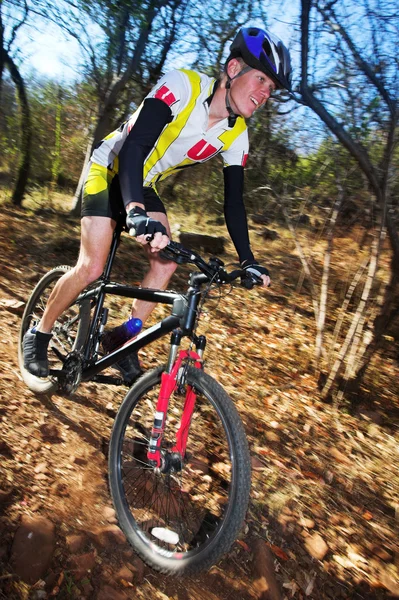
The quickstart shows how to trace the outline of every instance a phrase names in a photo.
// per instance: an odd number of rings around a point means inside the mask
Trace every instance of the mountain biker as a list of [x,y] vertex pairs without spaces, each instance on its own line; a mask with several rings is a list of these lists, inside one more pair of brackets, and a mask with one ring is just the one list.
[[[156,183],[179,169],[205,161],[220,153],[224,161],[225,221],[242,267],[262,278],[264,287],[270,285],[269,271],[255,260],[250,246],[246,214],[243,199],[244,169],[248,154],[248,136],[245,120],[264,104],[276,89],[291,89],[291,68],[289,52],[278,37],[262,29],[251,27],[240,30],[233,41],[221,78],[217,80],[195,71],[175,70],[163,76],[133,115],[116,130],[106,137],[93,151],[83,192],[80,252],[76,266],[60,279],[53,290],[40,323],[24,335],[24,365],[29,372],[39,377],[47,377],[49,371],[47,353],[53,324],[84,288],[102,274],[117,219],[127,213],[126,226],[147,251],[150,267],[142,282],[142,287],[165,289],[176,267],[175,263],[163,260],[157,253],[167,245],[171,235],[165,208],[156,190]],[[126,383],[131,384],[141,372],[137,355],[132,354],[117,363]],[[132,315],[145,321],[154,307],[152,303],[136,300],[132,308]]]

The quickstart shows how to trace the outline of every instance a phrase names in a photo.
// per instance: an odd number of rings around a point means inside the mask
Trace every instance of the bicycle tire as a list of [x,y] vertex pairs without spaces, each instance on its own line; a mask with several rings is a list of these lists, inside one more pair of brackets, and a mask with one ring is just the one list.
[[[208,568],[217,562],[228,550],[237,537],[244,520],[248,504],[251,481],[250,459],[247,441],[241,420],[233,403],[221,386],[207,374],[193,367],[187,367],[186,382],[193,387],[197,395],[196,405],[191,423],[183,470],[177,474],[161,474],[148,465],[147,448],[163,366],[146,373],[133,385],[121,405],[116,417],[111,436],[109,452],[109,481],[111,494],[120,526],[134,550],[150,567],[165,574],[190,575]],[[170,401],[163,443],[164,447],[169,425],[174,425],[174,394]],[[162,539],[165,531],[174,533],[175,540],[171,543]],[[225,436],[221,444],[215,438],[219,427]],[[134,481],[126,480],[130,472]],[[165,509],[169,515],[159,514]],[[189,522],[182,523],[182,517]],[[163,532],[160,540],[159,531]]]
[[[53,269],[43,276],[32,291],[25,308],[22,318],[19,336],[18,351],[18,359],[20,371],[24,381],[31,391],[40,394],[56,392],[58,385],[55,377],[50,376],[46,378],[40,378],[33,375],[25,369],[23,357],[23,338],[27,330],[40,320],[50,294],[56,282],[66,273],[72,269],[64,264]],[[61,369],[62,363],[55,355],[54,348],[58,348],[65,355],[73,350],[80,351],[86,342],[90,323],[90,302],[87,298],[80,304],[74,303],[58,318],[53,328],[53,338],[51,339],[48,352],[50,367]]]

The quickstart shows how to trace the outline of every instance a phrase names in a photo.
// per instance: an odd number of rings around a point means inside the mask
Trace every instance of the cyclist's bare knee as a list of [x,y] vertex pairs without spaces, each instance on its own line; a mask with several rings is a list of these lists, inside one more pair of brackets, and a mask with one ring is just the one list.
[[100,277],[103,271],[109,251],[115,226],[115,221],[107,217],[89,217],[87,216],[82,218],[81,225],[81,241],[79,257],[75,269],[75,275],[81,281],[82,289]]
[[104,263],[98,262],[95,258],[93,261],[88,260],[82,261],[78,261],[74,269],[74,275],[81,281],[82,289],[100,277],[103,272],[104,268]]
[[146,246],[145,248],[146,250],[150,266],[150,270],[154,275],[159,274],[165,276],[172,277],[178,265],[172,261],[166,260],[161,258],[158,253],[152,253],[150,249]]

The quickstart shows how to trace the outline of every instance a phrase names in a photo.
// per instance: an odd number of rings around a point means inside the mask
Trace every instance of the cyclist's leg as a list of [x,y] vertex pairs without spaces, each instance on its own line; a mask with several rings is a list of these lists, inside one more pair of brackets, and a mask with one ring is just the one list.
[[46,333],[50,333],[54,323],[61,314],[73,301],[84,288],[95,280],[102,274],[109,251],[116,222],[109,217],[89,216],[83,216],[81,223],[81,242],[78,260],[74,268],[61,278],[53,290],[42,318],[36,330]]
[[[159,253],[155,253],[151,252],[150,245],[144,246],[150,265],[149,269],[141,283],[142,287],[158,289],[166,289],[170,279],[175,271],[177,266],[174,262],[165,260],[159,257]],[[139,318],[144,322],[149,316],[156,304],[149,302],[136,300],[133,304],[132,313],[134,317]],[[166,227],[168,236],[171,238],[170,226],[166,214],[161,212],[157,212],[147,211],[147,214],[152,218],[160,222]]]
[[41,320],[35,328],[26,332],[23,341],[24,366],[32,374],[39,377],[47,377],[49,370],[47,351],[51,336],[51,330],[56,320],[86,286],[100,276],[103,270],[109,250],[117,218],[111,205],[110,189],[114,175],[114,171],[90,162],[83,192],[80,252],[76,266],[58,281],[51,294]]
[[89,163],[88,169],[83,191],[82,205],[81,238],[79,257],[75,267],[59,280],[52,293],[40,323],[37,329],[42,332],[49,333],[55,321],[85,287],[94,281],[102,274],[109,251],[119,211],[118,207],[113,208],[111,188],[115,173],[110,169],[94,163]]
[[[150,267],[141,284],[144,287],[159,289],[166,289],[170,279],[175,271],[177,266],[174,262],[161,259],[158,253],[152,252],[150,246],[146,245],[144,249],[147,255],[150,265]],[[169,223],[164,205],[155,188],[144,187],[143,193],[146,211],[150,217],[162,223],[166,228],[169,238],[171,238],[171,232]],[[154,303],[136,300],[133,304],[132,311],[133,316],[140,319],[144,322],[155,307]]]

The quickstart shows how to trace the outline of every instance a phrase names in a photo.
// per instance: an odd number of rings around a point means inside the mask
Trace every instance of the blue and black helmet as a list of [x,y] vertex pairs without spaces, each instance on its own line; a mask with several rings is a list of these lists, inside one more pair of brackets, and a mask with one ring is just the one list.
[[248,27],[240,30],[234,39],[230,47],[230,54],[225,65],[233,58],[241,57],[248,66],[263,72],[271,78],[275,83],[277,88],[291,90],[291,81],[292,71],[289,51],[278,37],[271,33],[256,27]]

